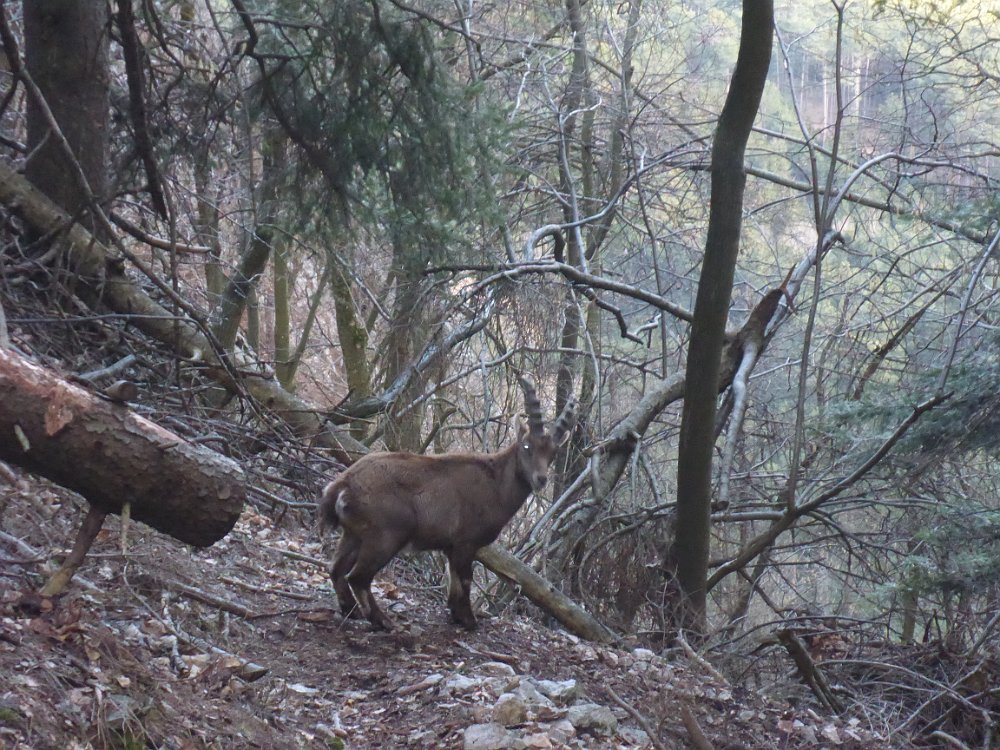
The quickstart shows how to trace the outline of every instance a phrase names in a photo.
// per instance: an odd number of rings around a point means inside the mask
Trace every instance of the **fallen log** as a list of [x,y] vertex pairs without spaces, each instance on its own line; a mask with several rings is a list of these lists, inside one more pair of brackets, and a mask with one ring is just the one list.
[[571,632],[587,640],[604,643],[610,643],[617,640],[616,636],[585,610],[557,589],[546,579],[510,553],[495,545],[490,545],[479,550],[476,558],[493,572],[519,585],[523,593],[533,602],[554,617]]
[[131,517],[185,543],[203,548],[222,538],[232,529],[243,507],[245,492],[243,470],[234,462],[206,448],[191,443],[131,411],[125,404],[104,400],[12,351],[0,349],[0,458],[80,493],[98,512],[119,514],[126,503],[130,504]]

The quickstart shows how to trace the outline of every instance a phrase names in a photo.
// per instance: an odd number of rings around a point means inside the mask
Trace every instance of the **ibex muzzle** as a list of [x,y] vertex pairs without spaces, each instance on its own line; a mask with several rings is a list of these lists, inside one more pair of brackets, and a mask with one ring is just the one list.
[[391,629],[391,623],[379,608],[369,590],[374,577],[401,549],[442,550],[448,556],[450,577],[448,602],[453,621],[471,630],[477,626],[471,604],[472,564],[478,549],[493,542],[531,493],[545,486],[548,468],[559,445],[566,439],[575,419],[575,401],[569,400],[550,433],[545,431],[538,399],[532,382],[519,377],[525,396],[528,426],[520,425],[517,442],[494,454],[458,453],[430,456],[399,453],[372,453],[359,460],[326,487],[319,505],[321,527],[342,527],[343,533],[330,573],[342,612],[352,618],[364,614],[376,628]]

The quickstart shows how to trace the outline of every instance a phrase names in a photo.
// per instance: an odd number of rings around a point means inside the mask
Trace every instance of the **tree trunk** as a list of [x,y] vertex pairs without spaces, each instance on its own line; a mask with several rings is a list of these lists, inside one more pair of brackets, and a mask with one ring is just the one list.
[[[388,333],[382,347],[384,378],[383,388],[387,389],[412,363],[427,342],[426,284],[422,271],[425,263],[406,237],[398,236],[393,241],[394,249],[393,268],[396,281],[394,305]],[[387,448],[394,451],[418,452],[423,443],[422,432],[424,414],[422,409],[412,409],[403,416],[385,420],[384,440]],[[418,373],[399,394],[397,404],[405,403],[408,397],[420,393],[426,378],[426,373]]]
[[222,267],[221,256],[222,251],[219,233],[219,213],[216,196],[212,195],[210,150],[211,143],[200,144],[192,165],[194,178],[197,209],[193,224],[199,243],[210,248],[204,264],[205,279],[210,309],[214,308],[218,303],[226,284],[226,275]]
[[773,0],[744,0],[740,48],[728,95],[718,122],[712,153],[711,204],[707,239],[695,307],[688,353],[678,464],[678,511],[675,542],[678,580],[683,597],[680,626],[703,633],[706,613],[706,584],[709,555],[712,455],[715,439],[716,402],[719,390],[721,357],[740,238],[745,179],[744,162],[745,148],[760,101],[769,66],[773,33]]
[[290,342],[290,288],[287,244],[281,243],[275,250],[272,264],[274,313],[273,330],[274,365],[277,378],[282,387],[291,392],[293,388],[290,366],[291,349]]
[[127,502],[131,507],[131,516],[183,542],[201,547],[210,545],[230,532],[242,509],[245,495],[242,470],[236,463],[202,447],[193,444],[139,416],[120,403],[107,401],[8,350],[0,350],[0,457],[81,494],[98,511],[119,513]]
[[[109,121],[108,25],[107,3],[88,0],[23,0],[25,59],[27,71],[39,89],[82,169],[93,195],[102,201],[107,195],[107,164]],[[71,215],[76,214],[87,205],[86,194],[73,176],[57,140],[50,136],[50,122],[30,95],[27,99],[27,143],[29,156],[25,166],[25,174],[30,181]],[[93,222],[87,224],[93,231]]]
[[240,261],[239,267],[233,274],[219,300],[216,315],[215,334],[224,348],[229,350],[233,348],[243,315],[246,310],[251,289],[256,288],[260,276],[266,267],[271,251],[271,234],[269,229],[258,227],[253,236],[249,246]]
[[[352,293],[350,279],[346,269],[335,258],[331,258],[330,286],[334,304],[338,334],[350,397],[353,402],[372,396],[371,373],[368,357],[368,333],[358,316]],[[351,426],[352,434],[362,440],[367,432],[367,425],[362,419]]]

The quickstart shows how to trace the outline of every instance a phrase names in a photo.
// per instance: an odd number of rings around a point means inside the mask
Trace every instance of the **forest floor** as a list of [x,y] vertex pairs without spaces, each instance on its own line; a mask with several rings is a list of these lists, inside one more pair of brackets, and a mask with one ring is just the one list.
[[[908,746],[904,738],[885,738],[856,717],[827,718],[807,708],[778,705],[729,684],[706,663],[679,653],[666,659],[643,649],[588,644],[525,615],[482,616],[479,630],[469,633],[447,623],[441,592],[394,579],[391,567],[376,590],[398,625],[393,633],[372,632],[364,622],[343,620],[334,610],[320,538],[299,522],[280,525],[249,507],[231,534],[211,548],[195,551],[135,523],[126,529],[111,516],[66,594],[51,600],[35,594],[57,558],[68,549],[84,503],[43,482],[4,469],[0,481],[0,748],[81,748],[519,748],[880,748]],[[504,692],[524,693],[547,679],[571,688],[571,697],[531,704],[492,740],[469,732],[474,724],[497,730],[498,698]],[[609,708],[617,723],[589,727],[572,714],[570,703]]]

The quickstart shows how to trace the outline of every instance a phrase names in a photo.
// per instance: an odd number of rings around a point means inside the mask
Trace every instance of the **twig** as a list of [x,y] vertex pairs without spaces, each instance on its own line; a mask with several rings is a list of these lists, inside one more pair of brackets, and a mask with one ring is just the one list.
[[249,583],[230,576],[220,576],[220,580],[224,582],[246,590],[258,593],[272,594],[302,601],[314,601],[315,595],[311,594],[284,590],[272,587],[261,587],[259,583]]
[[714,750],[714,746],[701,729],[697,721],[688,706],[684,705],[681,709],[681,714],[682,720],[690,736],[692,743],[696,750]]
[[0,530],[0,540],[14,548],[23,555],[29,558],[40,557],[44,557],[42,552],[36,549],[17,537]]
[[0,557],[0,563],[7,565],[28,566],[44,562],[48,558],[42,556],[30,559],[18,559],[14,558]]
[[474,654],[487,657],[495,661],[500,661],[516,668],[520,668],[520,661],[517,657],[474,647],[467,643],[462,641],[456,641],[456,644],[464,648]]
[[678,633],[677,637],[677,641],[684,651],[688,658],[694,662],[721,684],[728,686],[730,685],[729,681],[703,657],[696,653],[684,637],[682,633]]
[[262,545],[264,549],[293,559],[309,563],[321,568],[326,569],[329,565],[328,561],[301,553],[277,548],[266,545]]
[[647,735],[650,742],[656,750],[666,750],[666,748],[656,737],[653,729],[646,719],[637,709],[622,698],[609,686],[606,686],[606,690],[613,700],[631,716],[640,726]]
[[434,675],[429,675],[419,682],[411,685],[404,686],[396,690],[397,696],[406,696],[432,688],[441,683],[442,677],[439,673]]
[[234,602],[198,588],[175,581],[162,581],[165,586],[187,597],[209,605],[243,618],[252,618],[257,614],[242,604]]
[[960,750],[971,750],[968,745],[951,735],[941,730],[936,730],[928,736],[933,739],[939,739],[947,743],[951,746]]
[[812,691],[819,701],[838,714],[843,713],[844,709],[843,703],[835,696],[822,672],[816,665],[802,642],[791,629],[783,629],[777,633],[778,640],[785,648],[795,663],[801,679]]
[[138,358],[133,354],[125,357],[107,367],[85,373],[78,374],[74,376],[75,380],[91,383],[95,381],[118,373],[136,363]]
[[233,671],[235,675],[248,682],[252,682],[266,675],[269,669],[209,643],[203,639],[188,633],[175,624],[166,611],[158,612],[140,595],[134,590],[123,571],[123,580],[126,587],[134,597],[151,616],[169,630],[178,639],[207,653],[211,653],[226,657],[232,658],[239,662],[239,668]]

